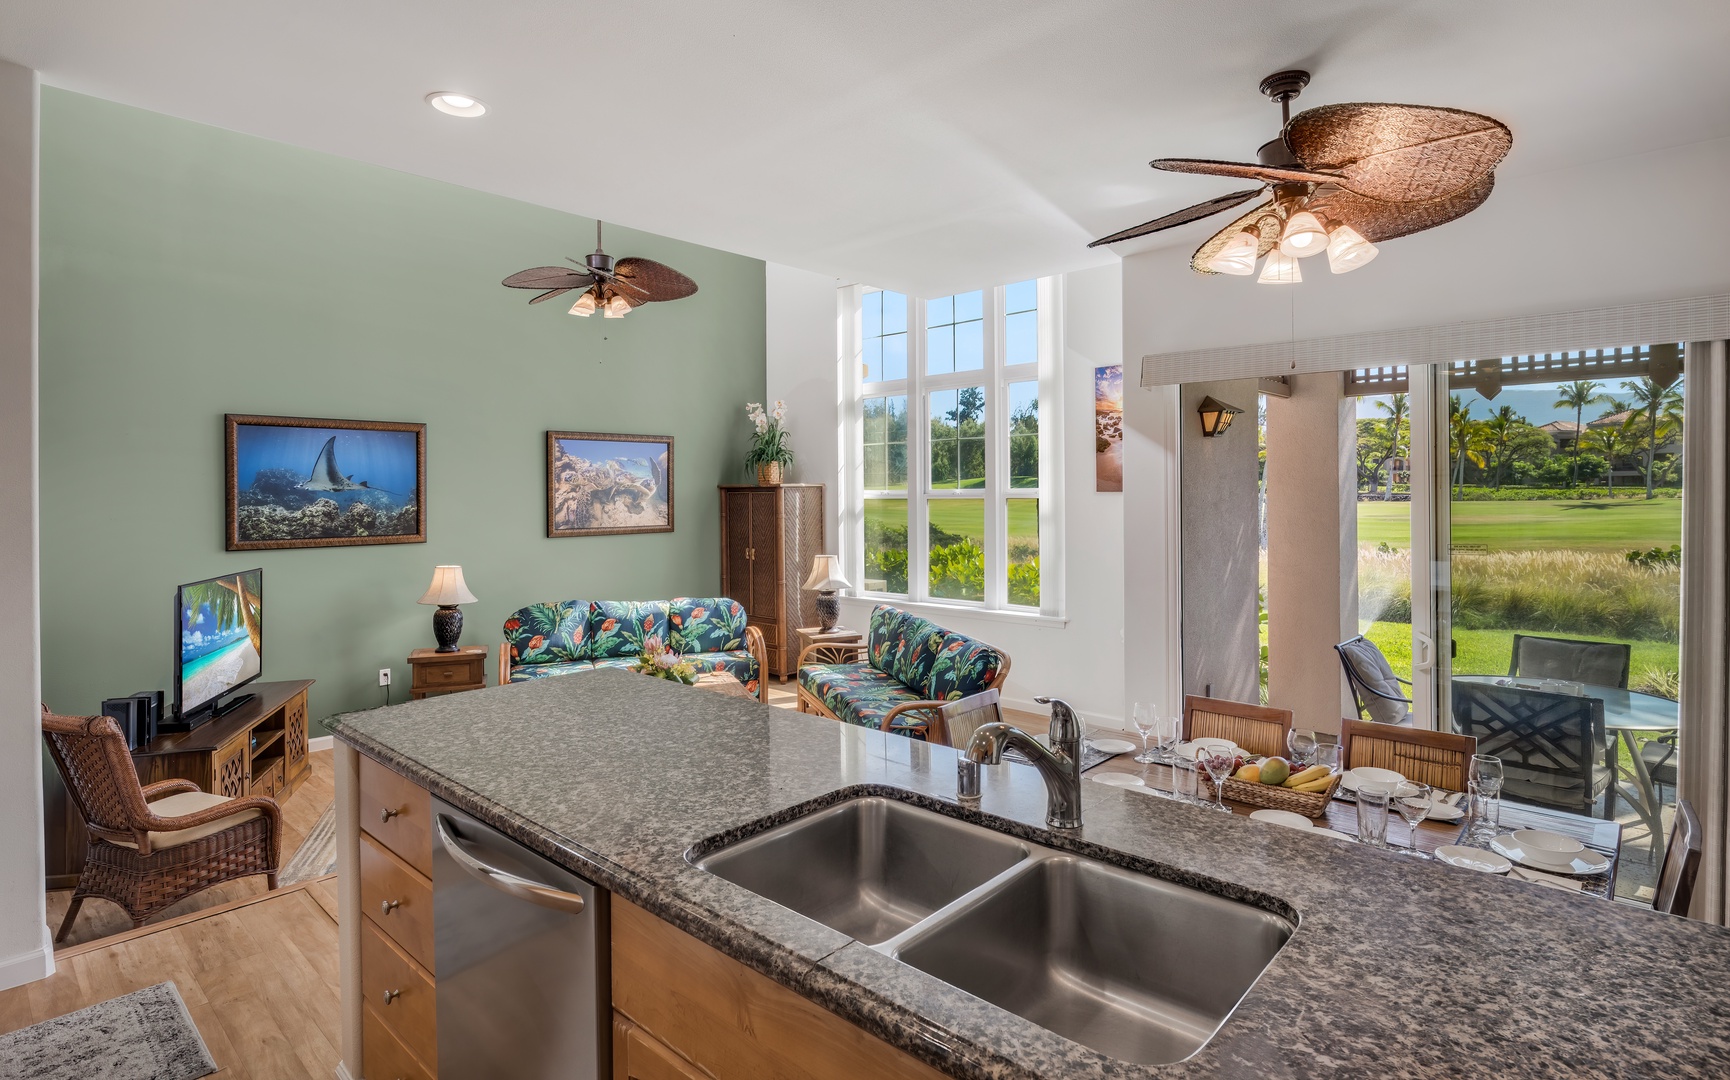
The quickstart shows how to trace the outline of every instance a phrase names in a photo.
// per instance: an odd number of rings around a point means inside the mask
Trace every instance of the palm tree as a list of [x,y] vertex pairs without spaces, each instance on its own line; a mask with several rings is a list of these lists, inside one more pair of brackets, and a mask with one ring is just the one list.
[[[1389,438],[1388,453],[1378,465],[1378,470],[1386,465],[1389,459],[1400,456],[1401,434],[1401,426],[1408,412],[1408,395],[1404,393],[1391,394],[1389,401],[1377,401],[1375,406],[1389,416],[1388,425]],[[1387,487],[1383,494],[1383,502],[1391,499],[1393,484],[1393,473],[1390,469]]]
[[1492,476],[1492,486],[1498,490],[1509,461],[1510,449],[1525,421],[1513,411],[1512,406],[1502,405],[1482,426],[1492,452],[1495,465]]
[[1660,419],[1666,421],[1666,428],[1672,428],[1680,424],[1682,407],[1681,393],[1674,384],[1660,386],[1648,376],[1622,383],[1622,389],[1630,395],[1633,407],[1645,415],[1645,439],[1644,468],[1647,500],[1655,498],[1653,468],[1660,437]]
[[1574,409],[1576,418],[1572,451],[1573,455],[1571,482],[1572,486],[1578,486],[1579,457],[1581,450],[1581,442],[1584,432],[1582,421],[1584,408],[1602,401],[1605,397],[1600,392],[1603,385],[1595,381],[1587,380],[1558,385],[1558,398],[1552,407]]
[[1642,432],[1641,417],[1629,410],[1623,409],[1627,414],[1620,423],[1595,429],[1587,434],[1592,446],[1602,454],[1606,461],[1607,493],[1614,495],[1614,474],[1617,461],[1636,453],[1640,447]]

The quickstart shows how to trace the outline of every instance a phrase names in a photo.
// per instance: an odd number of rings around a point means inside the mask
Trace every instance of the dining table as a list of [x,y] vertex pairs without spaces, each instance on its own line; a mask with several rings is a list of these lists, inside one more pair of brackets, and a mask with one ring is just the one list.
[[[1636,736],[1641,733],[1663,735],[1679,730],[1679,703],[1673,700],[1624,688],[1578,683],[1581,696],[1603,701],[1606,732],[1611,741],[1606,753],[1606,764],[1618,778],[1614,789],[1635,809],[1653,837],[1662,835],[1662,805]],[[1484,685],[1504,686],[1546,692],[1545,681],[1501,675],[1454,675],[1452,681]],[[1615,750],[1617,738],[1626,750],[1626,764]],[[1606,816],[1614,816],[1613,803],[1606,802]]]

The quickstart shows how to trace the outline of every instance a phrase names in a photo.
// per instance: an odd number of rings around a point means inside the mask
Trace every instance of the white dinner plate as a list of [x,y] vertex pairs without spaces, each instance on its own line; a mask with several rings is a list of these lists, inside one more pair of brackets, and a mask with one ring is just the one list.
[[1591,876],[1607,872],[1610,864],[1609,858],[1589,848],[1573,853],[1542,852],[1524,848],[1512,839],[1512,834],[1505,834],[1490,841],[1492,848],[1514,862],[1544,872],[1576,876]]
[[1511,862],[1497,853],[1481,849],[1454,845],[1445,845],[1434,850],[1435,857],[1447,865],[1493,874],[1506,874],[1513,868]]
[[1389,783],[1402,783],[1407,779],[1396,771],[1369,767],[1359,767],[1342,773],[1341,788],[1347,791],[1355,792],[1360,781],[1365,780]]
[[1427,820],[1446,822],[1460,821],[1465,815],[1465,811],[1458,806],[1438,802],[1432,806],[1427,816]]
[[1086,778],[1105,785],[1119,787],[1145,787],[1145,781],[1140,776],[1117,772],[1112,772],[1097,775],[1089,774]]
[[1113,755],[1118,755],[1133,752],[1139,748],[1134,743],[1122,739],[1107,738],[1103,739],[1089,739],[1089,744],[1101,752]]
[[1308,818],[1292,812],[1274,809],[1259,809],[1248,815],[1251,820],[1260,821],[1288,828],[1300,830],[1309,830],[1314,828],[1314,823]]
[[1205,748],[1211,752],[1224,753],[1231,753],[1240,749],[1235,743],[1229,740],[1213,738],[1203,738],[1180,743],[1174,752],[1180,762],[1193,764],[1197,751]]

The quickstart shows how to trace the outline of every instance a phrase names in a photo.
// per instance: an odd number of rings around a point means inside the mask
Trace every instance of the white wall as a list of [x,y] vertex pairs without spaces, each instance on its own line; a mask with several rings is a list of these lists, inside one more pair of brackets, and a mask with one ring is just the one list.
[[[1066,276],[1062,355],[1064,456],[1064,619],[1056,620],[928,606],[918,609],[942,625],[1000,646],[1013,662],[1004,695],[1009,705],[1038,711],[1034,695],[1062,696],[1093,722],[1123,727],[1123,537],[1122,494],[1094,492],[1093,429],[1093,369],[1121,361],[1121,279],[1118,266],[1108,266]],[[786,399],[791,411],[799,480],[826,482],[835,493],[840,465],[835,280],[771,264],[768,269],[768,384],[770,396]],[[871,601],[842,598],[842,624],[861,629],[868,624]],[[829,498],[831,548],[839,543],[836,500]]]
[[0,598],[0,767],[0,814],[7,826],[0,830],[0,990],[52,974],[53,962],[45,921],[43,813],[42,808],[38,613],[37,502],[36,231],[37,87],[35,72],[0,60]]

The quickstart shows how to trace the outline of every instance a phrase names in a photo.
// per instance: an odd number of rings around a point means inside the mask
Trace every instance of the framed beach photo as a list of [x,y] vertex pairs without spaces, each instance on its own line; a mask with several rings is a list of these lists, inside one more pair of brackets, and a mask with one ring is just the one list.
[[547,473],[547,536],[568,537],[673,531],[673,437],[582,432],[550,431],[546,433]]
[[226,549],[234,551],[426,542],[425,424],[228,414],[225,418],[226,478]]

